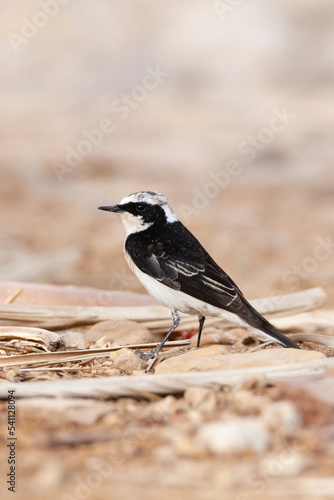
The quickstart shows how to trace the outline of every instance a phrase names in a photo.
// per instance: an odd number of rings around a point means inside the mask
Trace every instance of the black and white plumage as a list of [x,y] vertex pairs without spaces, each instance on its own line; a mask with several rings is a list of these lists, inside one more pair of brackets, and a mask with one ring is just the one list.
[[178,311],[199,316],[198,347],[206,315],[221,317],[223,310],[235,314],[248,325],[261,331],[278,343],[285,347],[299,348],[296,344],[277,330],[251,306],[235,283],[218,265],[194,236],[178,219],[163,195],[153,192],[138,192],[123,198],[118,205],[98,207],[103,210],[119,213],[127,234],[124,247],[125,257],[131,269],[151,295],[172,311],[173,326],[157,349],[148,354],[139,353],[143,359],[148,359],[156,355],[180,321]]

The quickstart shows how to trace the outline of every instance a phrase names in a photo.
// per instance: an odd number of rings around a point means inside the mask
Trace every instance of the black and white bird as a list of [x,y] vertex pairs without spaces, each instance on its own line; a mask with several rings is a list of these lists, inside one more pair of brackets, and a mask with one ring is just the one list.
[[276,329],[250,305],[232,279],[225,273],[188,229],[181,223],[169,205],[166,197],[158,193],[148,191],[134,193],[122,199],[119,204],[111,206],[102,206],[98,209],[119,213],[126,231],[126,238],[124,248],[125,257],[130,268],[150,294],[159,302],[171,310],[173,325],[161,343],[155,350],[145,354],[138,350],[142,359],[149,359],[158,354],[161,348],[180,322],[179,312],[199,316],[198,347],[206,316],[222,317],[225,311],[235,314],[248,325],[259,330],[284,347],[289,348],[299,348],[296,344]]

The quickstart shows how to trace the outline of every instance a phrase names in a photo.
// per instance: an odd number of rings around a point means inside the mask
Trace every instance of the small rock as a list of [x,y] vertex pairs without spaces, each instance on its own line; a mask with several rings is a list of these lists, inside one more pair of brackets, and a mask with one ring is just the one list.
[[247,451],[260,452],[268,448],[270,443],[269,434],[259,418],[244,418],[240,417],[230,421],[216,421],[203,424],[199,429],[196,437],[196,441],[200,447],[204,448],[216,454],[220,454],[239,453]]
[[61,336],[64,341],[66,348],[77,347],[83,349],[84,349],[86,345],[85,334],[77,331],[69,330],[64,332],[63,332]]
[[[170,358],[158,364],[154,371],[157,373],[174,372],[178,372],[196,370],[202,359],[209,362],[211,369],[218,369],[221,365],[220,357],[218,363],[216,363],[217,357],[227,352],[228,352],[226,347],[221,345],[212,345],[212,346],[191,350],[183,354],[176,357]],[[215,368],[217,364],[218,368]]]
[[221,345],[213,345],[213,346],[192,350],[184,354],[162,361],[155,369],[156,373],[178,372],[198,370],[207,370],[230,369],[253,367],[268,366],[309,361],[316,359],[321,359],[325,358],[325,354],[315,351],[309,351],[293,349],[285,349],[278,347],[261,351],[241,353],[228,353],[227,348]]
[[106,320],[98,323],[89,329],[89,330],[86,334],[86,341],[95,342],[104,337],[104,342],[109,342],[113,345],[129,345],[153,342],[157,342],[157,336],[153,334],[144,326],[134,321],[122,320]]
[[280,402],[275,402],[265,407],[262,413],[262,421],[265,426],[271,431],[286,436],[292,436],[301,425],[302,424],[300,415],[294,405],[289,401],[278,401]]
[[132,352],[130,349],[125,348],[121,348],[114,351],[110,352],[109,356],[111,360],[112,361],[114,362],[118,357],[124,354],[128,354]]
[[198,409],[202,411],[211,412],[215,409],[217,402],[216,396],[213,390],[205,388],[199,387],[192,387],[188,389],[184,394],[184,398],[187,404],[192,408]]
[[114,368],[128,372],[132,372],[136,370],[143,370],[146,366],[146,362],[140,359],[134,352],[129,349],[124,348],[110,354],[111,359],[115,358],[114,359]]

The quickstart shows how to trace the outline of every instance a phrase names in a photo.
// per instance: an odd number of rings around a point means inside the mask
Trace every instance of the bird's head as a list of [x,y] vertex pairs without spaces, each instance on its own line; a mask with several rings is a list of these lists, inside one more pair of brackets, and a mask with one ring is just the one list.
[[166,197],[156,192],[144,191],[140,192],[134,193],[122,199],[119,204],[111,206],[102,206],[98,209],[114,212],[119,214],[126,230],[127,235],[144,230],[154,224],[164,225],[168,222],[172,223],[178,220],[175,214],[169,205]]

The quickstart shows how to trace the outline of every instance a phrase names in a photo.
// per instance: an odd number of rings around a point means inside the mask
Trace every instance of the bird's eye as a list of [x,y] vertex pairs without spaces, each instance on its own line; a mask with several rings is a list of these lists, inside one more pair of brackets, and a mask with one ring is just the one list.
[[145,204],[137,204],[136,209],[138,210],[136,211],[143,212],[145,210],[146,206]]

